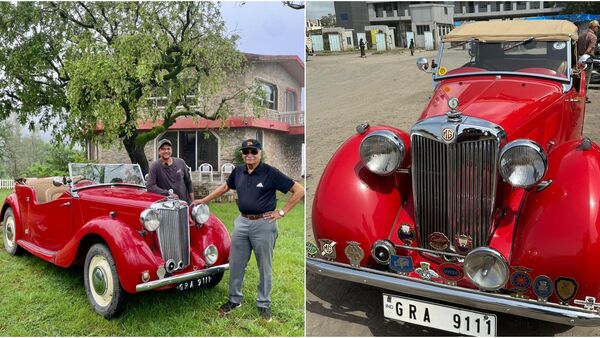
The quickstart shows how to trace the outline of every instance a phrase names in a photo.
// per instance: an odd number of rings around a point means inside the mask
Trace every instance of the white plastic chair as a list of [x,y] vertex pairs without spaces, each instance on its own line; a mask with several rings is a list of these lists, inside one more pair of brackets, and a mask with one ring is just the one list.
[[222,165],[221,170],[221,182],[224,182],[224,175],[227,174],[231,174],[233,170],[235,167],[236,166],[231,163],[226,163]]
[[211,164],[207,163],[203,163],[198,167],[199,177],[200,182],[202,182],[202,178],[203,174],[208,174],[211,183],[212,181],[213,183],[213,168]]

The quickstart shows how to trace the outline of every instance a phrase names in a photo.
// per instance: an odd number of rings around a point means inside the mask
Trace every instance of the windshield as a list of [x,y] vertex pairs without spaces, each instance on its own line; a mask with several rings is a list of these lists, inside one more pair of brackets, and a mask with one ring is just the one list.
[[565,41],[537,41],[533,39],[528,39],[520,42],[484,42],[477,40],[465,42],[444,42],[436,78],[441,78],[452,75],[470,73],[487,73],[510,72],[534,74],[540,76],[556,78],[562,80],[567,80],[569,75],[568,70],[568,49],[569,43]]
[[75,188],[92,185],[117,184],[128,184],[145,186],[145,184],[140,166],[136,164],[101,164],[89,163],[85,164],[81,163],[69,163],[69,172],[72,186]]

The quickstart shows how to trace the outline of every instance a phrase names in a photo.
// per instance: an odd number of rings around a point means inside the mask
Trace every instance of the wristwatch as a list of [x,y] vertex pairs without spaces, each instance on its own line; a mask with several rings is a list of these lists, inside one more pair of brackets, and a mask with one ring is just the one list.
[[278,213],[281,217],[284,217],[285,216],[285,212],[283,210],[279,210]]

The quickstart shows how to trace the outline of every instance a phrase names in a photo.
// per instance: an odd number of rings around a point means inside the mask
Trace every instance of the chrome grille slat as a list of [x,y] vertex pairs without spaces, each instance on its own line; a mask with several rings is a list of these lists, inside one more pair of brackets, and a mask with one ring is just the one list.
[[412,140],[413,179],[415,195],[417,232],[422,247],[430,248],[427,239],[432,232],[440,232],[446,235],[452,244],[456,234],[466,234],[472,237],[474,248],[487,244],[496,187],[496,162],[500,140],[490,137],[447,144],[439,140],[413,133]]
[[188,211],[188,206],[178,208],[162,207],[160,203],[152,207],[159,213],[161,221],[157,233],[162,258],[166,262],[170,259],[174,260],[176,264],[183,261],[183,268],[190,266],[190,241]]

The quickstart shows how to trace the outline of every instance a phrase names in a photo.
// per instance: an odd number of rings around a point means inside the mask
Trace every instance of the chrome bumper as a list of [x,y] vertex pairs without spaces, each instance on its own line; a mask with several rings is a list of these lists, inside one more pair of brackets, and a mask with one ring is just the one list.
[[194,271],[179,275],[169,277],[136,285],[136,292],[140,292],[152,290],[158,288],[191,280],[203,277],[224,271],[229,269],[229,264],[224,264],[201,270]]
[[414,295],[469,307],[520,316],[557,323],[575,326],[600,326],[600,315],[598,311],[588,310],[581,308],[550,303],[542,303],[536,300],[518,299],[505,295],[487,293],[413,278],[367,268],[354,268],[349,265],[335,262],[331,262],[320,259],[307,257],[306,262],[307,271],[334,278],[369,285],[410,295]]

